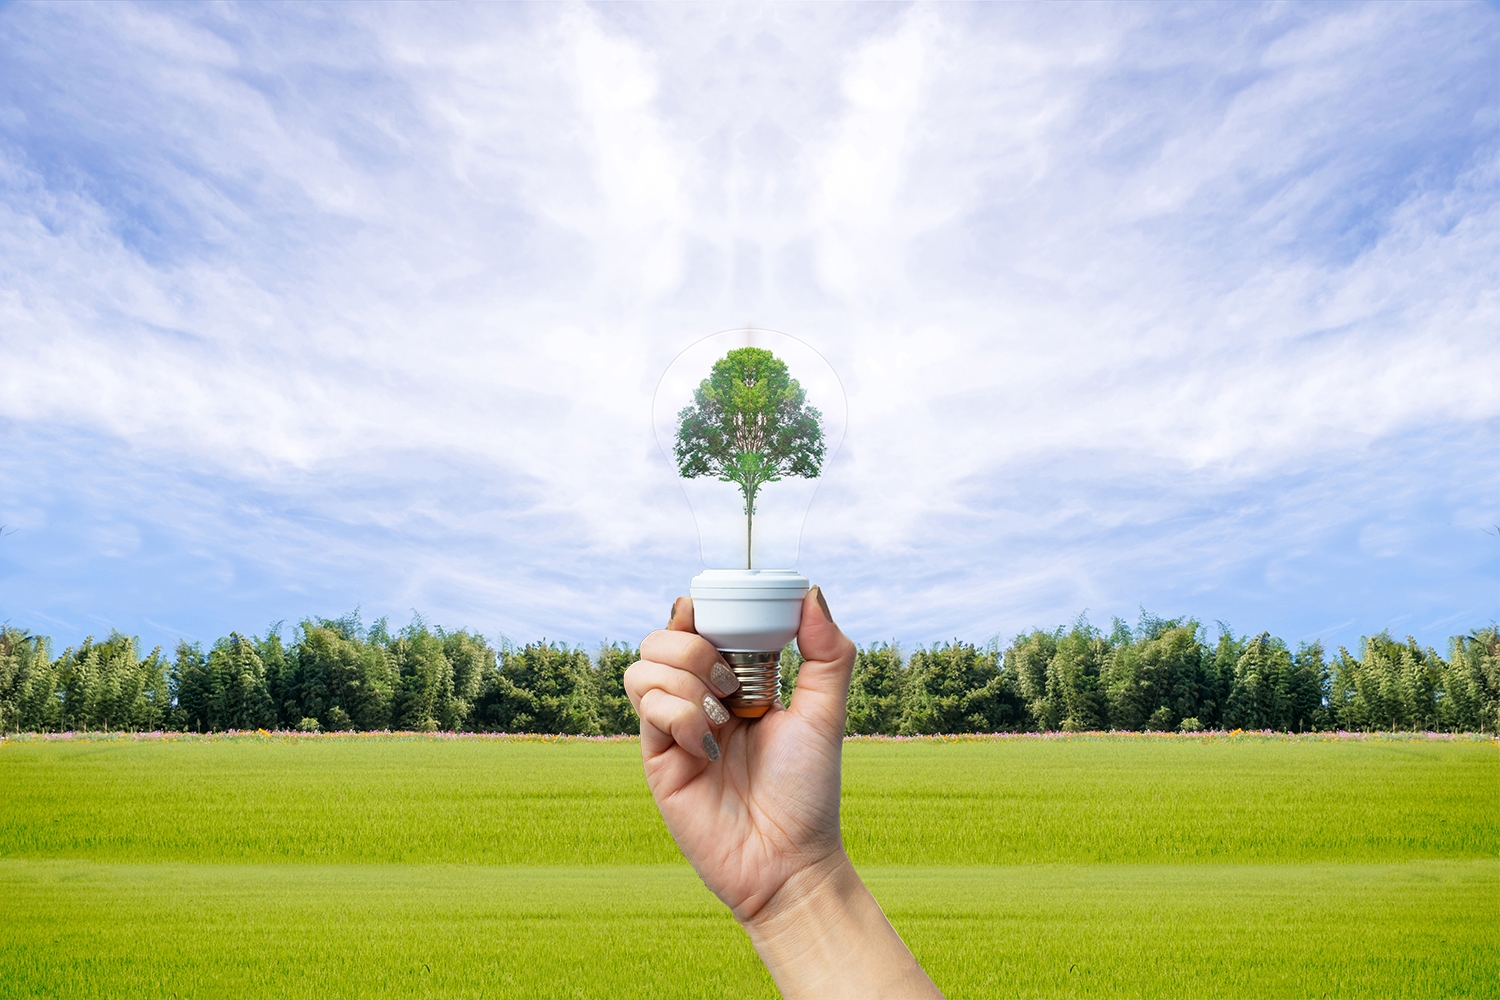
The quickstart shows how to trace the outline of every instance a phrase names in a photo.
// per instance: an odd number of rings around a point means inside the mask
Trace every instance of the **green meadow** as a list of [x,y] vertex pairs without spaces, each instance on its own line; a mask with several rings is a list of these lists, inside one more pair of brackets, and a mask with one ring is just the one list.
[[[775,996],[745,937],[679,857],[645,789],[635,741],[465,737],[223,737],[14,739],[0,743],[0,997],[203,997],[240,994],[298,997],[622,997]],[[1070,737],[848,742],[843,825],[849,852],[897,926],[948,996],[1496,997],[1500,976],[1500,748],[1493,739]]]

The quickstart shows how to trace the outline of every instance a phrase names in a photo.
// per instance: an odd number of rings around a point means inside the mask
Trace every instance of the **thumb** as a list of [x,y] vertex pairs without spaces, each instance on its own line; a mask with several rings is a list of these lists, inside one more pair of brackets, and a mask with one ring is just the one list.
[[690,632],[695,632],[695,623],[693,603],[691,598],[686,596],[679,596],[674,601],[666,630]]
[[846,637],[833,621],[820,587],[814,586],[804,599],[801,623],[797,638],[798,650],[805,660],[798,673],[790,710],[802,714],[814,713],[837,721],[840,737],[842,733],[842,721],[856,650],[854,643]]

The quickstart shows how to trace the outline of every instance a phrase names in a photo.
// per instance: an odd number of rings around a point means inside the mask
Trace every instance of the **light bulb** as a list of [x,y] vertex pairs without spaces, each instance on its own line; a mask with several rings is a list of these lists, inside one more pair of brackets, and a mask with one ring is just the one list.
[[847,422],[847,404],[840,380],[825,359],[803,341],[770,330],[744,329],[716,334],[698,341],[679,354],[660,379],[653,403],[653,421],[660,446],[678,473],[697,525],[705,571],[691,581],[696,631],[714,644],[740,679],[740,689],[724,701],[736,716],[755,719],[765,713],[779,694],[779,653],[797,633],[809,581],[795,570],[804,523],[820,479],[841,442]]

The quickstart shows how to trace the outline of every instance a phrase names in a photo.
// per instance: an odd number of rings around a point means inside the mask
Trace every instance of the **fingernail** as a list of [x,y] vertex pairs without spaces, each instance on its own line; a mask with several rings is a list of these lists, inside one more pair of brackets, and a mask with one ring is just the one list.
[[813,590],[816,600],[827,620],[832,624],[833,620],[820,586],[814,586]]
[[675,619],[677,612],[678,602],[675,598],[672,604],[668,622],[667,625],[669,629]]
[[715,662],[711,669],[710,680],[714,687],[723,695],[731,694],[740,687],[739,679],[728,666],[721,662]]
[[719,746],[712,732],[706,732],[703,737],[701,743],[704,750],[708,755],[711,761],[719,761],[721,754]]
[[728,721],[730,717],[724,706],[712,694],[705,694],[702,701],[702,707],[712,722],[717,725],[721,725]]

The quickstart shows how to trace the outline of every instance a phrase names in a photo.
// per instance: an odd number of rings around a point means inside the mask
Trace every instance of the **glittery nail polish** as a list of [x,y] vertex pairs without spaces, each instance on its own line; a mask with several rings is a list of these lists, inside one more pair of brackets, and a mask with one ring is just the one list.
[[702,700],[702,706],[706,714],[714,724],[721,725],[728,721],[730,717],[728,712],[722,704],[711,694],[705,694]]
[[720,694],[727,695],[732,693],[740,688],[740,680],[728,666],[721,662],[717,662],[712,665],[710,676],[710,681]]
[[719,761],[721,754],[719,746],[712,732],[706,732],[701,742],[703,748],[711,761]]

